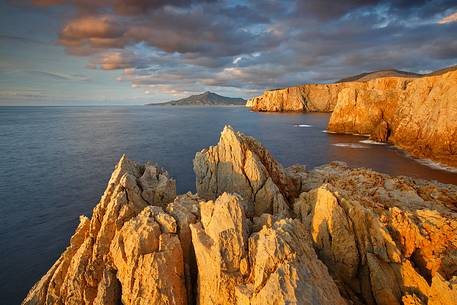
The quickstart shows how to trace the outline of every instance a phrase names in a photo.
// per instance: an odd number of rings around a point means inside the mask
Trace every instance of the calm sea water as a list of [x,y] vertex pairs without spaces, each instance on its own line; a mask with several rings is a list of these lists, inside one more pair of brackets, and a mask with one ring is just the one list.
[[407,175],[457,184],[457,174],[430,168],[410,159],[402,152],[388,145],[376,145],[360,143],[364,137],[323,133],[329,118],[329,114],[297,114],[253,113],[244,108],[171,108],[138,106],[134,107],[0,107],[0,292],[2,304],[19,304],[33,284],[45,273],[65,248],[77,224],[80,214],[89,215],[103,192],[114,166],[122,154],[126,153],[130,158],[141,162],[152,160],[164,167],[177,179],[178,192],[195,191],[192,160],[196,152],[207,146],[217,143],[220,132],[226,123],[241,131],[259,139],[284,166],[299,163],[312,167],[334,160],[342,160],[354,166],[370,167],[380,171],[396,175]]

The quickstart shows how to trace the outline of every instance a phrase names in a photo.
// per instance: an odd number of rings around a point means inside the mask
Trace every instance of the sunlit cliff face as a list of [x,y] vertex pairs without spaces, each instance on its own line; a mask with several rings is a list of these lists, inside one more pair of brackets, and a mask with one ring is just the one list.
[[[418,72],[433,70],[454,64],[457,57],[457,47],[453,34],[457,29],[455,1],[364,1],[356,0],[337,3],[330,1],[238,1],[186,0],[158,1],[132,0],[23,0],[2,4],[3,26],[2,40],[12,43],[12,37],[26,39],[27,46],[21,45],[10,48],[26,50],[21,52],[12,52],[6,62],[18,61],[23,65],[26,59],[34,58],[24,70],[55,72],[68,75],[81,74],[104,80],[105,92],[91,92],[86,94],[101,96],[115,86],[123,89],[117,96],[134,97],[144,96],[145,92],[183,95],[209,90],[249,98],[268,88],[277,88],[308,82],[328,82],[353,74],[377,69],[394,68]],[[49,52],[41,43],[52,49],[54,59],[63,61],[67,67],[60,65],[39,65],[40,57]],[[80,90],[88,84],[73,83],[80,95],[91,90]],[[45,80],[23,74],[34,82],[44,84]],[[45,93],[62,92],[62,88],[51,88]],[[24,93],[25,89],[16,84],[18,94]],[[12,67],[1,67],[8,74]],[[95,72],[110,70],[109,74]],[[28,26],[19,20],[28,20]],[[44,86],[35,85],[40,91]],[[75,63],[69,68],[69,62]]]

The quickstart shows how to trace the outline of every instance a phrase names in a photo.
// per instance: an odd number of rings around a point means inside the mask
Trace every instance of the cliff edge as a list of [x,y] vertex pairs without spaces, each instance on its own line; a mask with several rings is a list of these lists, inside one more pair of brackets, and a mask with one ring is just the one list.
[[457,72],[454,67],[446,70],[438,71],[425,76],[391,77],[368,78],[364,81],[354,81],[331,84],[311,84],[275,90],[267,91],[261,96],[250,99],[248,103],[253,111],[280,111],[319,112],[332,112],[328,126],[328,130],[338,133],[351,133],[368,135],[373,140],[392,143],[404,149],[413,155],[422,158],[428,158],[452,166],[457,166]]
[[357,87],[348,87],[341,90],[338,96],[336,105],[329,121],[328,130],[340,133],[356,133],[369,135],[373,140],[392,143],[406,150],[417,157],[428,158],[457,167],[457,70],[439,75],[412,79],[392,77],[377,79],[362,83]]

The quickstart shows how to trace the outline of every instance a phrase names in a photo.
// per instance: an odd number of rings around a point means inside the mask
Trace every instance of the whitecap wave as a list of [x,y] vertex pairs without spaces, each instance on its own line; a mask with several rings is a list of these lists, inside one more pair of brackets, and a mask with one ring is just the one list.
[[358,149],[365,149],[369,148],[368,146],[355,143],[336,143],[331,145],[333,145],[333,146],[349,148]]
[[388,143],[379,142],[367,139],[367,140],[358,141],[361,143],[366,144],[381,145],[385,145]]
[[312,125],[304,124],[296,124],[293,126],[297,127],[306,128],[312,127]]
[[337,133],[332,131],[326,130],[322,130],[323,133],[335,134]]

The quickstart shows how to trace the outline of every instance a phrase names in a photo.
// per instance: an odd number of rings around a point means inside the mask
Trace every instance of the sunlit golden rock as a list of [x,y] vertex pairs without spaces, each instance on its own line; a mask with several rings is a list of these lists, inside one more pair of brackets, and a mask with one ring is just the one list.
[[[402,177],[392,177],[365,169],[352,169],[341,163],[334,163],[312,170],[308,176],[310,190],[301,194],[295,203],[295,212],[306,226],[319,258],[326,264],[344,296],[360,304],[401,304],[402,300],[414,304],[433,304],[432,300],[437,299],[437,295],[446,295],[436,304],[454,304],[450,301],[456,291],[452,288],[457,269],[457,260],[455,255],[457,247],[457,204],[457,187]],[[444,291],[438,293],[433,290],[440,289]],[[427,191],[433,189],[433,194]]]
[[141,165],[122,157],[114,171],[103,196],[95,208],[91,219],[82,216],[68,247],[57,261],[29,292],[22,304],[158,304],[243,305],[320,304],[325,305],[362,304],[385,305],[389,304],[456,305],[457,286],[457,186],[403,177],[393,177],[367,169],[353,169],[341,162],[334,162],[308,171],[304,166],[296,165],[284,169],[261,144],[253,139],[226,127],[218,144],[197,154],[194,164],[200,196],[190,193],[176,196],[175,183],[163,169],[151,164]]
[[204,198],[213,199],[225,192],[236,193],[249,202],[247,213],[259,216],[263,213],[278,213],[287,214],[290,200],[298,195],[299,181],[286,173],[283,168],[262,145],[253,138],[233,130],[230,126],[226,126],[223,130],[218,144],[196,153],[194,161],[194,170],[196,174],[196,185],[198,194]]
[[368,134],[376,140],[387,141],[403,148],[415,156],[429,158],[457,167],[457,71],[452,71],[441,75],[410,79],[411,78],[384,78],[372,80],[364,83],[362,87],[347,88],[340,92],[337,102],[328,125],[329,130],[338,132]]

